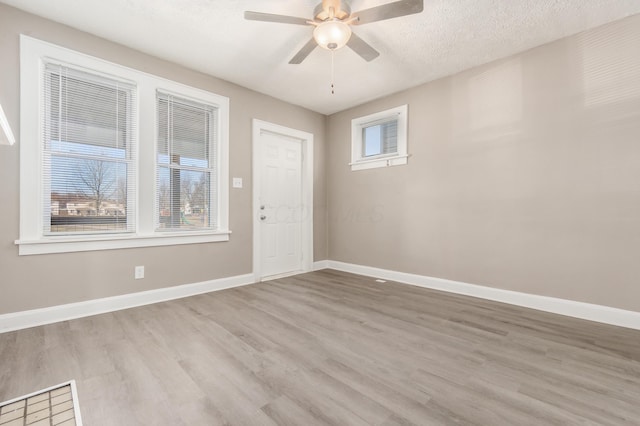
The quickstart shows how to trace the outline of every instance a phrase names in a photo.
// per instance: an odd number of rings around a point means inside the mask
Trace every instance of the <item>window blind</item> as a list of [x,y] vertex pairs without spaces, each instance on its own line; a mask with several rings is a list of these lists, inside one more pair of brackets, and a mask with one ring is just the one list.
[[42,97],[43,117],[43,230],[45,235],[56,235],[74,233],[107,233],[135,231],[136,169],[135,153],[136,135],[135,109],[137,104],[135,85],[55,63],[45,63]]
[[158,127],[157,160],[157,191],[156,202],[158,215],[157,226],[158,230],[186,230],[215,229],[217,213],[217,181],[216,177],[217,153],[217,107],[159,91],[157,95]]

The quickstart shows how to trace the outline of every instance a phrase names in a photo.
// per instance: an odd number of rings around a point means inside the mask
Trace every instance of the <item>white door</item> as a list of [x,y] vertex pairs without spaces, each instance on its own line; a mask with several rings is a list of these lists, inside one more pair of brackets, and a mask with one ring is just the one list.
[[270,132],[262,131],[260,135],[260,156],[259,160],[260,192],[258,198],[261,263],[260,267],[262,278],[288,274],[303,271],[302,243],[302,225],[304,212],[302,194],[302,140]]

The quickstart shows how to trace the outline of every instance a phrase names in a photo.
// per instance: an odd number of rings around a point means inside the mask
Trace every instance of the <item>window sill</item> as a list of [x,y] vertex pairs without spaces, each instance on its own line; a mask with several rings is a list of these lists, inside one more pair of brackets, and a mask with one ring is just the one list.
[[406,165],[408,161],[408,155],[400,155],[398,156],[384,157],[373,159],[354,161],[356,162],[349,163],[352,171],[362,170],[376,168],[393,166],[400,165]]
[[114,236],[114,235],[94,237],[53,237],[36,240],[16,240],[15,244],[19,246],[19,255],[30,255],[75,252],[105,250],[161,246],[204,243],[229,241],[230,231],[186,233],[185,232],[159,233],[144,236],[136,235]]

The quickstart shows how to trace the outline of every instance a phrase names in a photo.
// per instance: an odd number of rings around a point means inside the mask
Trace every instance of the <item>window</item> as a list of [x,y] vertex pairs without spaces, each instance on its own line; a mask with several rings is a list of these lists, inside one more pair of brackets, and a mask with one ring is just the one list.
[[215,204],[210,201],[216,198],[215,171],[214,167],[216,147],[216,110],[214,106],[160,92],[157,96],[158,125],[157,188],[158,223],[156,227],[160,230],[194,230],[215,228]]
[[20,255],[223,241],[228,241],[228,140],[229,102],[227,98],[105,61],[21,35],[20,238],[17,242]]
[[353,170],[358,170],[396,165],[407,164],[407,105],[402,106],[352,120],[352,160],[350,164]]
[[135,186],[136,164],[133,157],[136,135],[134,118],[136,101],[134,85],[52,63],[44,63],[44,88],[41,101],[44,110],[43,131],[42,199],[44,235],[115,233],[122,232],[135,232]]

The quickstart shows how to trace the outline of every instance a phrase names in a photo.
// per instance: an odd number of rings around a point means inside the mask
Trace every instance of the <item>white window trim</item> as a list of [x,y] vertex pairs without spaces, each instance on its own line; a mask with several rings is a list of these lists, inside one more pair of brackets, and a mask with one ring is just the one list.
[[[20,255],[85,251],[225,241],[229,240],[228,218],[229,102],[228,98],[126,67],[26,36],[21,34],[21,76],[20,211],[20,239],[16,241]],[[100,234],[93,236],[43,236],[42,193],[42,135],[41,130],[43,117],[39,103],[43,83],[42,74],[44,57],[96,72],[135,82],[138,94],[137,141],[138,174],[136,179],[137,195],[137,228],[134,234]],[[196,231],[156,232],[155,224],[157,118],[156,109],[156,93],[157,89],[172,92],[214,105],[218,108],[219,120],[218,145],[218,229],[211,231]]]
[[[408,159],[407,142],[408,105],[407,104],[365,116],[356,118],[352,120],[352,147],[350,164],[352,171],[407,164]],[[397,117],[398,122],[397,125],[397,152],[390,154],[382,154],[377,156],[365,157],[362,154],[362,132],[364,128],[377,122],[382,122]]]

